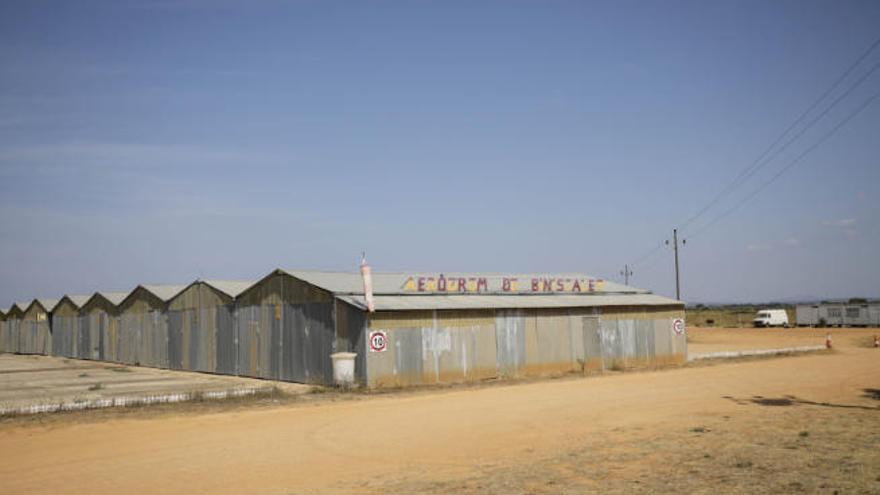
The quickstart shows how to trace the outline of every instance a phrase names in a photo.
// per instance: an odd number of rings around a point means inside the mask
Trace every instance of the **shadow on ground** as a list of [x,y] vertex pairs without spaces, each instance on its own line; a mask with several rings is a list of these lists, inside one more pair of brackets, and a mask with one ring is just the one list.
[[[775,407],[783,407],[803,405],[838,408],[872,410],[880,410],[880,407],[876,407],[854,404],[838,404],[827,402],[818,402],[802,399],[789,395],[774,398],[772,397],[754,396],[750,398],[737,398],[730,396],[723,396],[722,398],[732,401],[740,405],[747,405],[754,404],[762,406]],[[871,398],[876,400],[880,400],[880,389],[864,389],[865,394],[861,397]]]

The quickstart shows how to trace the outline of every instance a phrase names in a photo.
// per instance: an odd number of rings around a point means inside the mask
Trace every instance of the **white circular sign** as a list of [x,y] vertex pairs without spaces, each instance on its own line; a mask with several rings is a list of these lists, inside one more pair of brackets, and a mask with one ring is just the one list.
[[675,318],[672,323],[672,327],[674,331],[677,335],[682,335],[685,331],[685,324],[684,320],[680,318]]
[[385,352],[387,345],[387,334],[383,331],[374,331],[370,333],[369,340],[369,344],[371,352]]

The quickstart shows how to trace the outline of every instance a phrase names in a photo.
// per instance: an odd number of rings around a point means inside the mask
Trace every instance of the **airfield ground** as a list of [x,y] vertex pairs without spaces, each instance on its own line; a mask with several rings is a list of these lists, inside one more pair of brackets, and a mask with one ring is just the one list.
[[[19,417],[0,421],[0,493],[373,493],[630,493],[634,492],[745,493],[813,492],[880,493],[880,350],[869,347],[877,329],[833,329],[834,351],[787,357],[704,363],[654,372],[634,372],[376,394],[315,394],[266,400],[197,403]],[[823,344],[826,329],[759,330],[689,329],[690,353]]]

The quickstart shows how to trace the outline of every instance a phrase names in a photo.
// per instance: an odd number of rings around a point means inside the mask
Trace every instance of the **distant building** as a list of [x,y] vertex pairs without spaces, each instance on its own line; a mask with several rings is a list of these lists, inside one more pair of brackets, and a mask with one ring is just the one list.
[[880,326],[880,302],[869,302],[852,304],[841,302],[825,302],[816,304],[801,304],[796,306],[796,322],[798,326],[836,326],[841,327],[848,326],[853,327]]
[[642,290],[580,274],[510,274],[462,273],[430,274],[376,273],[371,276],[374,312],[369,312],[363,277],[359,273],[277,269],[257,281],[196,281],[188,285],[140,285],[128,294],[99,292],[91,296],[66,296],[57,303],[35,301],[22,310],[15,305],[0,318],[0,344],[6,352],[29,352],[174,369],[237,375],[305,383],[329,384],[333,380],[331,353],[345,351],[356,352],[356,380],[370,387],[414,385],[482,380],[488,378],[658,366],[685,363],[687,356],[683,303]]

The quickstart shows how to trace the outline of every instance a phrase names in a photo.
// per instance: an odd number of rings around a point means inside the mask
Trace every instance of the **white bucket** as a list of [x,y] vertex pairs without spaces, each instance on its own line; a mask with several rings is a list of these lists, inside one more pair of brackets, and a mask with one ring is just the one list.
[[330,355],[332,360],[334,380],[337,385],[346,386],[351,386],[354,382],[354,373],[356,353],[346,352],[339,352]]

